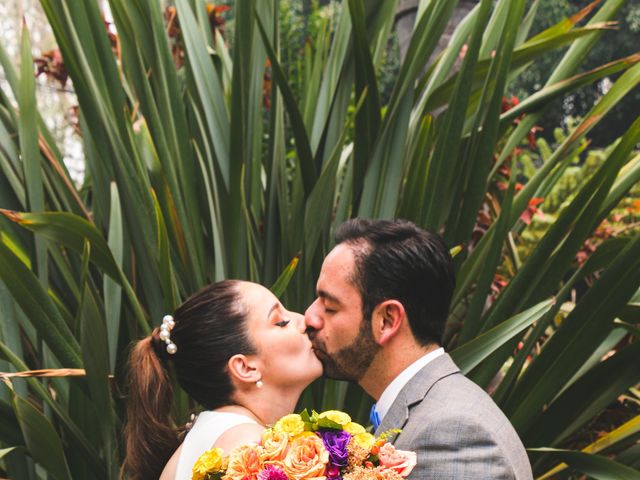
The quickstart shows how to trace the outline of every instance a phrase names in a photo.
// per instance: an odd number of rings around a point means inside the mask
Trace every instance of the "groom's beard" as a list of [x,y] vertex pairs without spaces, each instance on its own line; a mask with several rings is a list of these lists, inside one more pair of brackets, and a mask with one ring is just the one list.
[[326,346],[317,339],[312,339],[320,360],[323,364],[324,376],[332,379],[358,382],[363,376],[370,365],[380,347],[376,343],[371,330],[371,322],[363,319],[357,336],[351,344],[339,350],[335,353],[329,356],[326,352]]

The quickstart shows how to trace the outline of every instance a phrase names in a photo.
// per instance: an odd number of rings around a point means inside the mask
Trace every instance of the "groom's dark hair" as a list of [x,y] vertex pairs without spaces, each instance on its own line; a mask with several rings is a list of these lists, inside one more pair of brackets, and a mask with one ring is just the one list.
[[450,253],[440,236],[421,228],[409,221],[400,219],[388,220],[370,220],[355,218],[342,223],[336,231],[336,244],[345,243],[353,248],[355,256],[355,269],[353,281],[360,293],[363,304],[363,317],[369,320],[375,307],[384,300],[394,299],[403,303],[412,333],[419,344],[441,343],[455,284],[455,275]]

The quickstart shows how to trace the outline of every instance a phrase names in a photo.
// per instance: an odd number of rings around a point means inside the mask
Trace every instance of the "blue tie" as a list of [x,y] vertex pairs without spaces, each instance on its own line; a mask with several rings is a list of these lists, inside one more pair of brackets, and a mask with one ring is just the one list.
[[370,421],[373,427],[373,431],[377,430],[381,423],[379,415],[376,409],[376,405],[375,402],[372,406],[370,413]]

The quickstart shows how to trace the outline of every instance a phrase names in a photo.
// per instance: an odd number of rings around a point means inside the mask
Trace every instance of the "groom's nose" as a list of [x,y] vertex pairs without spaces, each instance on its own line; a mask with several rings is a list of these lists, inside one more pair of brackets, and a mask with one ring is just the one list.
[[304,316],[305,322],[307,328],[307,332],[318,330],[322,329],[323,323],[319,309],[319,297],[309,306],[305,312]]

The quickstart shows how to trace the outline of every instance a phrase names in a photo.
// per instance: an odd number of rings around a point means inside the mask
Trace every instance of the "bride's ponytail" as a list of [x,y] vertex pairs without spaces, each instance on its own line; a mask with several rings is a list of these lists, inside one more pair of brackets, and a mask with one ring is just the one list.
[[209,285],[190,297],[176,309],[173,315],[175,321],[169,337],[173,348],[160,338],[160,329],[156,328],[152,335],[139,341],[134,347],[129,358],[129,398],[125,430],[126,454],[122,472],[125,477],[137,480],[157,479],[179,443],[171,418],[172,396],[172,382],[166,365],[170,364],[180,386],[194,400],[206,409],[211,410],[233,403],[234,387],[227,371],[228,360],[235,354],[253,355],[257,351],[249,339],[247,328],[248,309],[242,300],[238,281],[226,280]]
[[170,375],[158,353],[163,350],[156,347],[158,333],[157,328],[151,335],[139,341],[131,351],[129,359],[129,395],[127,409],[127,420],[124,430],[126,442],[126,455],[122,470],[124,476],[135,480],[158,479],[165,465],[179,444],[171,416],[172,399],[173,395]]

